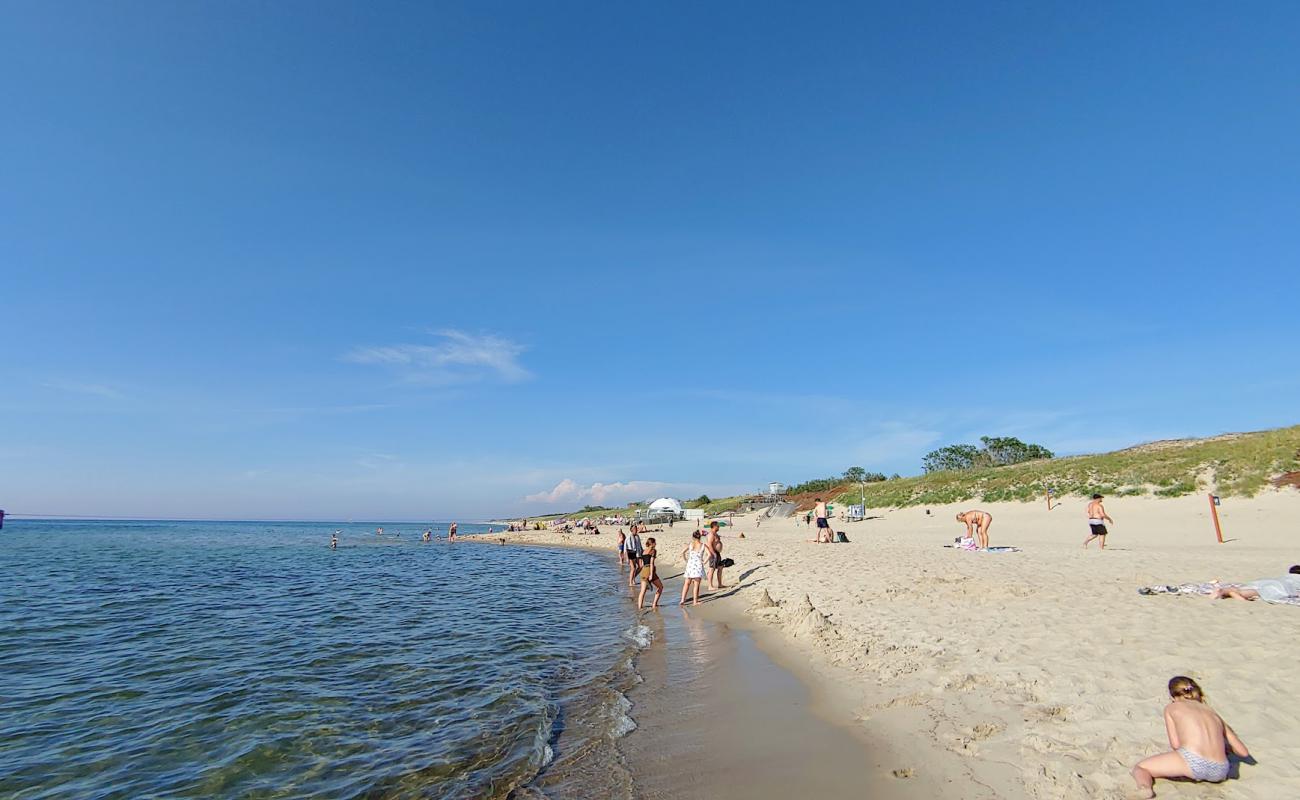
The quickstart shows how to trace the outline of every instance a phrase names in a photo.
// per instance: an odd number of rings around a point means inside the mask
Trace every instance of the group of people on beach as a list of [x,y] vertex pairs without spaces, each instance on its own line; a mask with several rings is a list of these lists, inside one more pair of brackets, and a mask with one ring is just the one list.
[[[685,605],[689,593],[693,605],[698,605],[701,582],[707,578],[709,589],[726,589],[722,573],[729,562],[722,557],[723,546],[719,523],[713,520],[705,531],[695,530],[680,554],[685,563],[684,578],[679,605]],[[657,571],[658,555],[657,540],[648,536],[643,543],[641,534],[649,529],[642,523],[632,523],[627,534],[619,528],[617,543],[620,567],[626,566],[628,586],[632,588],[639,577],[640,585],[637,601],[638,610],[643,607],[646,594],[651,587],[655,589],[651,608],[658,608],[664,587]]]
[[[967,534],[958,540],[958,544],[976,550],[989,550],[989,530],[994,517],[984,510],[975,509],[956,514],[956,521],[965,525]],[[1108,532],[1106,524],[1115,522],[1107,513],[1103,503],[1104,497],[1100,494],[1093,494],[1085,512],[1088,522],[1090,533],[1083,543],[1084,550],[1095,540],[1099,541],[1099,547],[1104,551]]]

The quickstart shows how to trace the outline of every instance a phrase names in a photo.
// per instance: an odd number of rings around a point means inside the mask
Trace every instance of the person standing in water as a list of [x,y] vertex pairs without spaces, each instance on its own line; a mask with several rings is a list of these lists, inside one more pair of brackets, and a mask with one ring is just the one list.
[[663,592],[663,583],[657,574],[656,565],[657,548],[655,538],[651,537],[646,540],[646,546],[641,556],[641,566],[640,570],[641,586],[638,597],[638,610],[642,608],[645,595],[650,585],[655,587],[655,593],[652,604],[652,609],[657,609]]
[[709,552],[708,561],[708,582],[710,588],[722,589],[726,588],[723,582],[723,574],[722,557],[723,544],[719,532],[719,523],[715,520],[710,523],[706,543]]
[[1090,531],[1090,535],[1083,544],[1085,550],[1094,539],[1098,539],[1100,543],[1100,549],[1104,550],[1108,532],[1105,523],[1109,522],[1113,524],[1113,520],[1106,513],[1103,503],[1103,495],[1094,493],[1086,510]]
[[701,535],[699,531],[692,532],[692,538],[682,552],[682,557],[686,564],[684,574],[684,580],[679,605],[685,605],[689,589],[693,594],[693,605],[698,605],[700,584],[705,575],[704,558],[709,549],[700,541]]
[[336,531],[331,535],[330,548],[333,549],[337,549],[338,541],[338,531]]
[[620,563],[620,571],[626,563],[626,558],[625,549],[627,537],[622,528],[620,528],[618,532],[617,542],[619,565]]
[[422,541],[427,543],[431,541],[431,529],[426,529],[422,535]]
[[626,551],[628,566],[628,587],[633,586],[635,577],[640,566],[640,560],[643,552],[643,548],[637,526],[633,525],[631,534],[627,540]]
[[449,541],[455,541],[458,527],[457,523],[454,520],[449,527],[449,535],[448,537]]
[[967,529],[966,537],[975,538],[977,546],[981,549],[987,550],[989,546],[988,530],[992,520],[991,514],[980,510],[972,510],[967,512],[956,514],[956,520],[965,524]]
[[1223,782],[1228,777],[1230,766],[1226,756],[1228,749],[1240,758],[1250,758],[1248,749],[1221,717],[1205,704],[1202,689],[1193,678],[1176,676],[1169,681],[1168,690],[1172,700],[1164,709],[1164,720],[1170,751],[1143,760],[1133,768],[1132,773],[1141,797],[1155,798],[1153,786],[1155,778],[1177,778],[1216,783]]

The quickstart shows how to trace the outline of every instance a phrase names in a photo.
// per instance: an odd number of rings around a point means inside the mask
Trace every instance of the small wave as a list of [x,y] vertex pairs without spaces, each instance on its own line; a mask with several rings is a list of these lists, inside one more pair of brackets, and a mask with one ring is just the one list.
[[633,704],[622,692],[616,692],[615,706],[610,710],[613,718],[613,724],[611,732],[614,738],[621,738],[637,729],[636,721],[629,715]]
[[649,646],[653,640],[653,633],[651,629],[644,625],[637,624],[625,631],[624,636],[629,640],[635,643],[639,648],[643,649]]

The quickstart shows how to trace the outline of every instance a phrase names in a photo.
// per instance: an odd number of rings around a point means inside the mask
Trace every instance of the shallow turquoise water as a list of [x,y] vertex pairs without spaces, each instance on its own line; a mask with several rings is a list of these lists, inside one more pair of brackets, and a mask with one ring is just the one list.
[[[157,523],[9,521],[0,533],[4,575],[0,594],[0,796],[30,798],[253,797],[391,797],[492,798],[527,785],[553,796],[616,796],[627,788],[610,743],[626,722],[619,704],[634,645],[626,637],[634,621],[615,574],[601,557],[584,552],[418,541],[421,525],[384,525],[391,536],[375,537],[374,526],[301,523]],[[343,528],[339,550],[327,548],[330,532]]]

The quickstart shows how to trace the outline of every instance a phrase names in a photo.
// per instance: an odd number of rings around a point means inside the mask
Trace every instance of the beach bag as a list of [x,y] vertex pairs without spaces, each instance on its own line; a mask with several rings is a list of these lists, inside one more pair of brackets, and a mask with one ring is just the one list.
[[734,560],[730,558],[725,558],[720,562],[720,566],[724,568],[729,568],[734,566]]
[[849,543],[849,540],[843,532],[838,532],[836,540],[839,543]]

